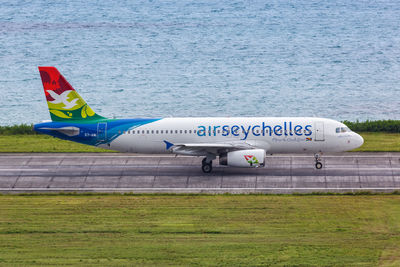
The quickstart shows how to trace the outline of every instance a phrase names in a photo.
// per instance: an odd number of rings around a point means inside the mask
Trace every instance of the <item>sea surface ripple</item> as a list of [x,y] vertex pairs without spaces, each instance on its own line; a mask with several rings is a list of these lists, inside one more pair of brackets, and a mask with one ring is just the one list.
[[318,116],[341,120],[400,119],[400,2],[396,0],[330,1],[297,0],[293,1],[121,1],[0,1],[0,125],[35,123],[49,118],[37,66],[56,66],[97,113],[109,118],[188,116]]

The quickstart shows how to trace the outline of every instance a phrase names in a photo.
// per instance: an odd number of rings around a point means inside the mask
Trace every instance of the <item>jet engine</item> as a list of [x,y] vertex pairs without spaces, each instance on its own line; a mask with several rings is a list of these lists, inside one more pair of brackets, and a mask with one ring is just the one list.
[[221,165],[225,165],[235,167],[246,167],[248,168],[264,166],[265,156],[266,152],[262,149],[250,149],[248,150],[240,150],[228,152],[220,155],[219,158],[219,164]]

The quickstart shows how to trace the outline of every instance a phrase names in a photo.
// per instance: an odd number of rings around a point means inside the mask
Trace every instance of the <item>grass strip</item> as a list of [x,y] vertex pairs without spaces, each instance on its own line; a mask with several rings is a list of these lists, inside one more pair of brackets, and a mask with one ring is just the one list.
[[393,195],[355,196],[312,196],[218,195],[206,196],[186,195],[56,195],[48,196],[34,195],[28,196],[0,195],[0,266],[29,265],[101,265],[186,266],[190,265],[253,266],[400,266],[400,196]]
[[[69,141],[66,141],[44,135],[0,135],[0,153],[11,152],[18,152],[22,153],[35,152],[114,152],[109,150],[89,146]],[[361,133],[365,141],[364,146],[352,151],[361,152],[400,152],[400,133]]]
[[11,152],[15,153],[46,152],[114,152],[109,150],[81,144],[70,141],[67,141],[45,135],[0,135],[0,152],[4,153]]
[[400,152],[400,133],[389,133],[369,132],[359,133],[364,139],[364,144],[359,148],[352,151],[359,152]]

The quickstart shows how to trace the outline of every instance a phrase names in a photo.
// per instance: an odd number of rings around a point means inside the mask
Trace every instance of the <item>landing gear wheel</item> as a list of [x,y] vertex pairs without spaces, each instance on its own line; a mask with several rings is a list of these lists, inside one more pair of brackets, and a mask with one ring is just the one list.
[[321,169],[323,165],[321,162],[316,162],[315,166],[317,170],[318,169]]
[[321,158],[320,154],[316,154],[314,155],[315,157],[315,165],[316,169],[321,169],[323,165],[321,162]]
[[210,173],[212,170],[212,163],[204,163],[202,166],[202,171],[205,173]]

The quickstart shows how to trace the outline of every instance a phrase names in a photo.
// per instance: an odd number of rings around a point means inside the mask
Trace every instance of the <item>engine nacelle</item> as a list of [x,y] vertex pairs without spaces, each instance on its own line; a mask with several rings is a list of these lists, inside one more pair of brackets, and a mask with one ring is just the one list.
[[247,150],[242,150],[234,151],[226,153],[220,155],[219,160],[219,164],[221,165],[225,165],[235,167],[246,167],[248,168],[264,166],[265,156],[266,152],[262,149],[251,149]]

